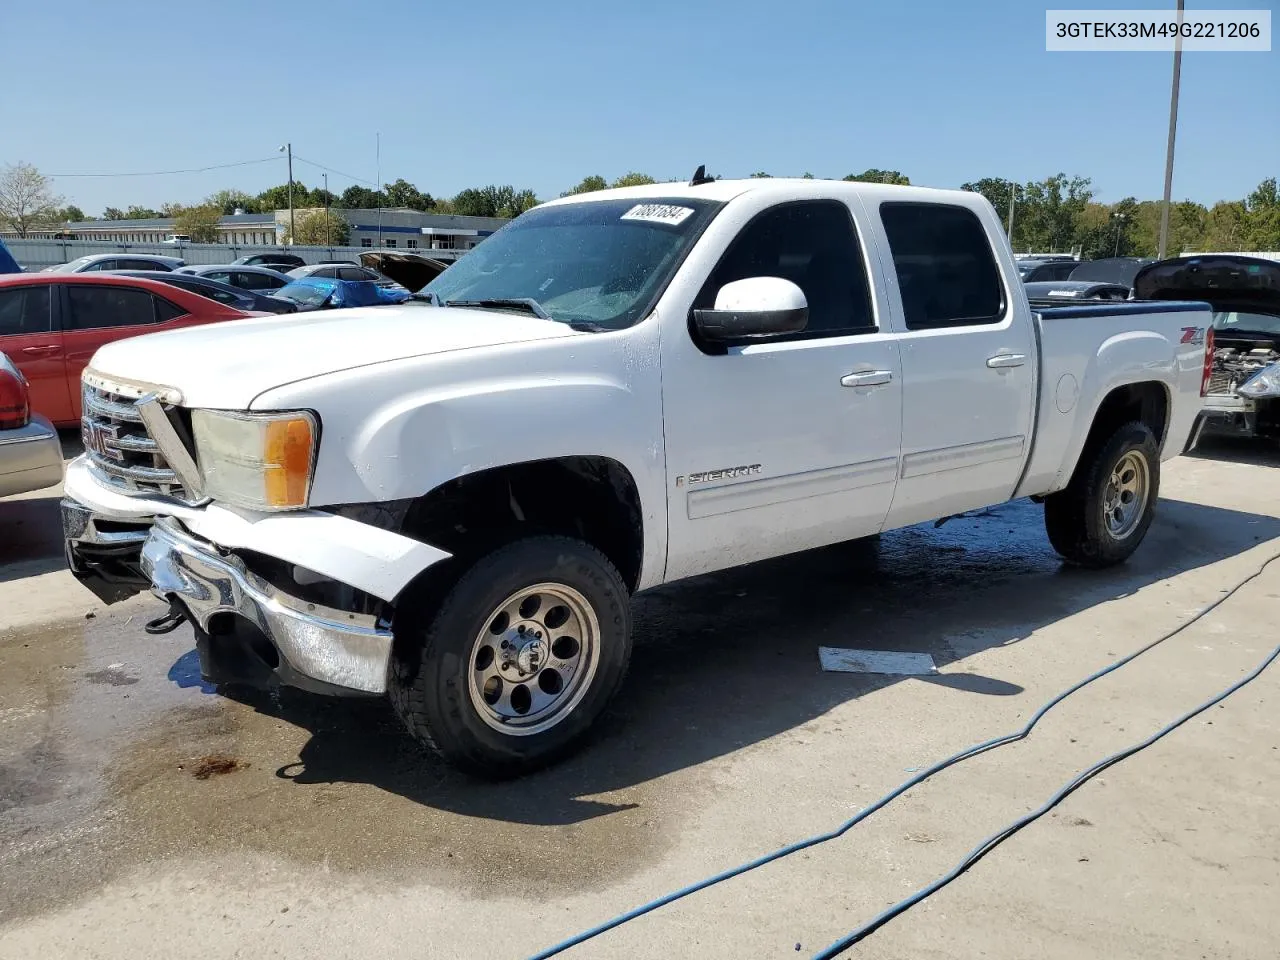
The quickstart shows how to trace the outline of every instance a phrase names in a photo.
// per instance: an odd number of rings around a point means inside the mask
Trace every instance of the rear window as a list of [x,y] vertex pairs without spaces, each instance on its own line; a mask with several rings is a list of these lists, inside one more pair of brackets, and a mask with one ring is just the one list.
[[899,284],[907,329],[921,329],[999,323],[1004,315],[1003,289],[994,255],[980,221],[969,209],[953,205],[918,203],[883,203],[880,210]]

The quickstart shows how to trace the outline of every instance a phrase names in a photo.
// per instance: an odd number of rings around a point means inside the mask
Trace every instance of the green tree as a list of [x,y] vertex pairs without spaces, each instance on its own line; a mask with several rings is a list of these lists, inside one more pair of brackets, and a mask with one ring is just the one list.
[[530,190],[517,191],[510,185],[498,186],[490,185],[482,188],[469,188],[462,191],[452,199],[452,205],[455,213],[468,216],[500,217],[513,218],[537,205],[536,195]]
[[83,210],[74,204],[71,204],[55,211],[55,221],[61,223],[72,222],[72,223],[85,221],[87,218]]
[[1245,202],[1240,201],[1220,201],[1208,210],[1205,221],[1205,230],[1201,247],[1205,251],[1237,251],[1245,241],[1248,213]]
[[[1022,187],[1012,181],[996,177],[984,177],[976,181],[963,183],[961,189],[982,194],[993,205],[1000,220],[1007,228],[1010,202],[1012,198],[1015,209],[1015,235],[1018,231],[1017,214],[1017,207],[1024,200]],[[1009,241],[1013,244],[1012,236]]]
[[126,219],[126,212],[118,208],[108,207],[104,209],[103,219],[108,220],[121,220]]
[[772,178],[772,175],[766,172],[761,171],[750,174],[750,178]]
[[[258,195],[257,200],[259,211],[264,213],[289,208],[289,185],[285,183],[269,188]],[[310,192],[306,186],[299,181],[294,181],[293,188],[293,207],[297,209],[311,205],[309,201]]]
[[649,175],[637,172],[629,172],[617,178],[611,185],[616,188],[622,187],[650,185],[657,182]]
[[219,240],[218,231],[219,218],[222,209],[209,203],[200,206],[181,208],[175,215],[174,233],[188,235],[193,243],[215,243]]
[[296,236],[291,237],[286,226],[286,241],[305,245],[328,246],[342,246],[348,243],[350,232],[349,223],[338,211],[317,209],[296,215]]
[[564,197],[603,190],[608,188],[608,184],[604,177],[597,175],[585,176],[578,185],[562,193],[561,196]]
[[844,181],[867,182],[903,185],[909,185],[910,181],[907,176],[896,170],[883,170],[876,168],[870,168],[859,174],[849,174],[842,178]]
[[[141,206],[132,205],[127,208],[124,214],[120,219],[154,219],[172,215],[172,214]],[[171,208],[177,205],[166,204],[165,207]]]
[[1075,239],[1076,221],[1092,197],[1089,178],[1076,176],[1068,178],[1065,174],[1059,173],[1044,180],[1028,182],[1024,187],[1024,199],[1021,213],[1015,211],[1015,232],[1030,251],[1064,252],[1070,249]]
[[222,215],[233,215],[236,209],[241,209],[246,213],[259,213],[264,212],[257,197],[236,189],[223,189],[209,196],[204,201],[205,205],[217,207]]
[[392,206],[385,193],[354,184],[343,192],[340,205],[347,209],[374,209]]
[[403,179],[399,179],[385,187],[385,193],[387,200],[387,205],[393,207],[403,207],[425,212],[433,209],[436,204],[430,194],[422,193],[412,184]]
[[52,181],[31,164],[18,163],[5,167],[0,176],[0,225],[6,225],[21,237],[26,237],[29,230],[36,225],[50,223],[57,213],[57,208],[63,199],[52,192]]
[[1263,181],[1245,200],[1246,216],[1246,249],[1261,251],[1269,251],[1280,250],[1280,188],[1275,177]]

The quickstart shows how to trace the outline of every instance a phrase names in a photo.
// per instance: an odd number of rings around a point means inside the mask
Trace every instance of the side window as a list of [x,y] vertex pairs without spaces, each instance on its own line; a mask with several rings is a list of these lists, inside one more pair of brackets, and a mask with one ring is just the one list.
[[278,285],[272,278],[266,275],[252,272],[236,272],[234,282],[236,286],[249,290],[257,290],[272,289]]
[[117,260],[108,258],[90,264],[81,272],[102,271],[108,271],[117,269]]
[[232,283],[230,272],[224,271],[217,272],[210,272],[202,274],[208,279],[225,283]]
[[153,271],[161,271],[170,272],[169,266],[163,263],[157,261],[142,259],[125,259],[118,261],[119,265],[118,269],[140,270]]
[[860,247],[849,211],[842,202],[823,200],[782,204],[758,214],[735,239],[695,301],[695,308],[713,308],[718,290],[729,282],[754,277],[779,277],[796,283],[804,293],[809,307],[809,320],[805,331],[786,339],[800,339],[868,332],[875,329],[870,292]]
[[162,323],[186,315],[190,312],[157,295],[154,299],[155,305],[155,313],[157,321]]
[[376,280],[380,278],[375,272],[358,267],[343,267],[338,270],[339,279],[357,281]]
[[988,239],[977,216],[963,206],[923,203],[883,203],[880,210],[900,288],[907,329],[918,329],[998,323],[1003,319],[1005,304],[999,273]]
[[311,276],[320,278],[337,279],[339,275],[335,267],[321,267],[313,272]]
[[50,288],[46,285],[35,286],[24,286],[0,291],[0,336],[15,335],[35,335],[51,332],[50,311]]
[[67,286],[68,309],[65,326],[68,331],[149,324],[156,321],[156,311],[152,297],[148,292],[124,287],[90,286],[76,284]]

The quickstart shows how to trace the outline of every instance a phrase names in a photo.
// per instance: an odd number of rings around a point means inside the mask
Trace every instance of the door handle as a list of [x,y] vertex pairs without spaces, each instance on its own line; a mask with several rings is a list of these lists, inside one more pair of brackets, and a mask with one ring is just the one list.
[[55,352],[60,348],[56,345],[45,345],[41,346],[30,346],[22,349],[22,353],[26,355],[33,356],[49,355]]
[[989,358],[986,362],[987,367],[995,369],[1000,369],[1018,367],[1024,365],[1027,356],[1019,354],[1000,354]]
[[892,381],[892,372],[884,369],[847,374],[841,378],[841,385],[845,387],[860,387],[875,386],[887,384]]

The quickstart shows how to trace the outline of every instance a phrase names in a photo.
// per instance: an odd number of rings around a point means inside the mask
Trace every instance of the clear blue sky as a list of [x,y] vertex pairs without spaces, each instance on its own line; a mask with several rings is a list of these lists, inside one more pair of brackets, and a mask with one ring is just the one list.
[[[1090,176],[1101,199],[1160,197],[1172,56],[1167,53],[1046,53],[1043,4],[1027,2],[741,0],[737,3],[473,0],[469,2],[284,0],[206,3],[64,0],[42,3],[8,1],[3,12],[6,92],[0,99],[0,164],[26,160],[49,174],[170,170],[269,157],[288,139],[299,156],[375,181],[375,133],[381,133],[381,178],[404,177],[434,195],[449,195],[466,186],[511,183],[549,199],[592,172],[612,177],[633,169],[661,178],[689,176],[699,162],[724,177],[756,172],[835,177],[872,167],[900,169],[921,185],[951,186],[987,175],[1026,180],[1059,172]],[[1174,196],[1208,202],[1242,197],[1265,177],[1280,175],[1280,52],[1187,54],[1184,59]],[[255,192],[286,179],[284,160],[199,174],[106,179],[57,178],[56,189],[93,216],[110,206],[194,201],[223,186]],[[1275,6],[1255,0],[1191,2],[1193,8]],[[297,161],[295,177],[319,186],[320,170]],[[339,193],[353,181],[330,173],[330,188]],[[1076,6],[1124,7],[1096,0]]]

